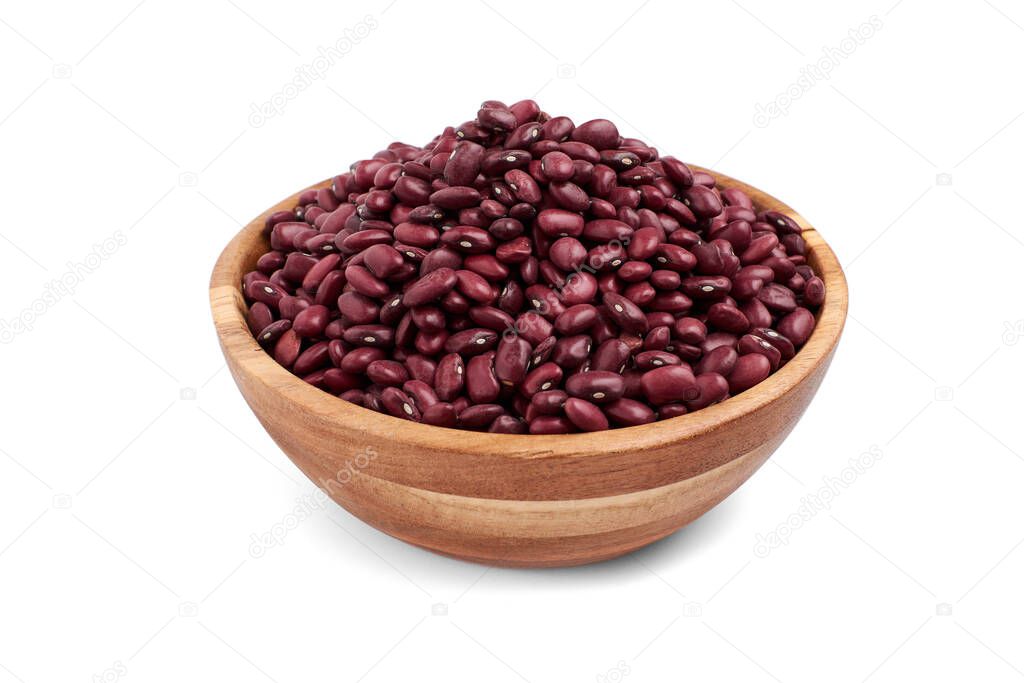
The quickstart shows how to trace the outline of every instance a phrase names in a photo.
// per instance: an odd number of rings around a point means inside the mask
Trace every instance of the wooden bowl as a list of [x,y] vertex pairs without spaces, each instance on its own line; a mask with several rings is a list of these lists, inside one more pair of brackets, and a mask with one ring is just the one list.
[[[273,439],[304,473],[350,513],[394,537],[448,556],[494,565],[530,567],[578,565],[613,558],[659,540],[699,517],[735,490],[762,465],[792,429],[814,395],[828,367],[845,322],[848,304],[845,278],[833,251],[805,220],[781,201],[731,178],[714,173],[721,186],[745,190],[759,209],[773,209],[790,215],[803,227],[809,262],[825,281],[827,295],[812,337],[788,364],[752,389],[695,413],[642,426],[571,435],[504,435],[455,430],[408,422],[350,404],[293,376],[259,346],[248,329],[240,281],[268,246],[262,234],[263,216],[249,223],[226,247],[213,270],[210,295],[214,321],[226,362],[243,396]],[[293,208],[297,193],[266,212]]]

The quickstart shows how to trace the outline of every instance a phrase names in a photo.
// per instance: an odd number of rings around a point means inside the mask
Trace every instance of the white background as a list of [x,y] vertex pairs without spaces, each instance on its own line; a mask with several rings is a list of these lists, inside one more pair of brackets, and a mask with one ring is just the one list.
[[[5,3],[0,11],[0,187],[0,330],[0,681],[360,680],[555,681],[774,680],[787,681],[1018,680],[1023,677],[1024,447],[1019,387],[1024,364],[1022,181],[1024,8],[1008,0],[944,3],[888,0],[847,5],[681,2],[322,2],[120,0],[106,3]],[[418,143],[473,116],[480,100],[533,97],[548,111],[581,121],[605,116],[666,152],[759,185],[796,207],[833,245],[850,277],[851,315],[831,372],[801,423],[768,464],[726,502],[677,535],[623,559],[584,568],[549,571],[491,569],[441,558],[386,537],[331,504],[292,524],[291,513],[317,491],[263,433],[225,371],[207,310],[207,281],[216,255],[243,223],[291,192],[338,172],[397,138]],[[283,100],[278,95],[303,65],[345,36],[358,38],[312,86]],[[799,517],[803,498],[832,491],[830,507]],[[289,525],[280,542],[251,555],[252,539]],[[785,92],[785,114],[755,121],[757,110]],[[274,99],[281,111],[254,122],[250,107]],[[829,60],[830,78],[801,77],[805,66]],[[765,553],[757,541],[781,530],[787,541]],[[867,40],[848,37],[874,15],[877,27]],[[876,446],[867,468],[849,465]]]

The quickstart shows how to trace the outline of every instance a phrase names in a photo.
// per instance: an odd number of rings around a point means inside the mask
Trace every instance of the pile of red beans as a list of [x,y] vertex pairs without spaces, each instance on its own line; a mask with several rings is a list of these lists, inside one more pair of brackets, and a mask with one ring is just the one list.
[[312,385],[366,408],[430,425],[503,433],[556,434],[640,425],[701,409],[753,387],[790,360],[810,336],[825,295],[823,282],[806,262],[801,227],[786,214],[759,210],[742,190],[717,188],[714,178],[619,132],[613,123],[599,118],[576,126],[568,117],[549,117],[530,99],[510,105],[485,101],[473,121],[447,129],[423,148],[398,142],[333,179],[331,186],[302,193],[293,209],[273,213],[265,219],[270,248],[243,279],[252,334],[276,361]]

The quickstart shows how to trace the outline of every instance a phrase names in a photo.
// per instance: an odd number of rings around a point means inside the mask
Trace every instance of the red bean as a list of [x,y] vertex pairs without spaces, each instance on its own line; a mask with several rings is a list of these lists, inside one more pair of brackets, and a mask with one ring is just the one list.
[[464,186],[450,186],[433,192],[430,196],[429,201],[433,204],[442,209],[457,209],[466,208],[477,205],[481,199],[480,193],[472,187]]
[[711,305],[708,309],[707,314],[707,319],[708,323],[721,330],[738,334],[745,332],[750,328],[750,322],[740,309],[733,305],[728,303],[719,302]]
[[444,168],[444,176],[447,183],[452,186],[469,186],[474,182],[480,170],[481,164],[485,151],[485,147],[470,141],[465,140],[457,142]]
[[412,284],[404,293],[401,304],[409,308],[425,304],[440,298],[452,290],[456,286],[458,279],[455,271],[450,268],[440,268],[429,273]]
[[699,393],[695,399],[685,401],[686,409],[691,412],[722,401],[729,395],[729,385],[725,377],[720,374],[712,372],[696,375],[695,380]]
[[414,421],[419,421],[421,417],[420,413],[406,393],[395,387],[387,387],[381,393],[381,402],[387,412],[393,416]]
[[501,387],[493,367],[493,352],[471,357],[468,363],[466,373],[466,388],[470,400],[477,404],[490,403],[496,400],[500,393]]
[[295,317],[293,324],[293,328],[298,335],[302,337],[316,337],[322,334],[327,324],[329,317],[329,311],[325,306],[313,305],[301,311]]
[[564,405],[569,396],[565,391],[557,390],[549,390],[536,393],[530,400],[530,405],[537,414],[548,415],[556,415],[561,413]]
[[391,246],[383,244],[375,244],[362,252],[363,262],[373,275],[381,279],[386,279],[399,270],[405,262],[402,255]]
[[406,382],[409,378],[408,370],[400,362],[389,360],[377,360],[370,363],[366,369],[366,374],[370,381],[378,385],[391,386],[399,386]]
[[648,401],[655,405],[660,405],[694,399],[699,393],[693,374],[689,367],[684,365],[673,365],[646,371],[641,378],[641,388]]
[[784,286],[776,283],[768,283],[761,288],[757,295],[757,299],[771,310],[777,313],[789,313],[794,311],[797,307],[796,297],[791,290]]
[[531,349],[529,342],[519,336],[507,335],[499,342],[494,361],[494,369],[496,378],[503,384],[510,386],[515,386],[522,382],[526,375],[529,364]]
[[636,333],[645,333],[648,328],[647,320],[640,308],[627,298],[618,294],[607,292],[603,298],[605,309],[613,321],[626,331]]
[[742,355],[746,354],[757,353],[763,355],[769,360],[772,372],[779,367],[782,359],[780,350],[766,340],[755,335],[749,334],[742,336],[738,341],[736,346],[738,353]]
[[527,432],[528,426],[525,421],[508,414],[496,417],[488,428],[487,432],[496,433],[522,434]]
[[628,345],[617,337],[602,342],[594,354],[591,363],[591,371],[608,371],[621,373],[630,357],[631,351]]
[[488,304],[496,298],[497,293],[491,286],[486,279],[474,272],[467,270],[458,270],[456,273],[458,290],[468,298],[480,303]]
[[292,369],[297,374],[304,375],[320,369],[330,364],[331,360],[328,348],[328,342],[322,341],[314,344],[301,353],[296,360]]
[[704,354],[699,361],[694,367],[694,371],[699,374],[712,373],[717,373],[727,377],[730,374],[735,365],[738,355],[736,350],[730,346],[719,346]]
[[576,335],[569,337],[563,337],[558,339],[552,350],[551,361],[564,369],[573,370],[582,366],[589,356],[592,345],[592,339],[586,335]]
[[422,422],[435,426],[454,428],[457,423],[457,418],[456,411],[450,403],[442,402],[430,406],[423,410],[422,415]]
[[269,307],[265,304],[260,302],[255,302],[250,307],[247,316],[248,325],[253,335],[258,337],[259,332],[273,322],[273,314]]
[[373,361],[384,359],[387,356],[383,349],[371,347],[364,347],[351,350],[345,354],[337,366],[344,372],[354,374],[362,374]]
[[573,397],[568,399],[564,406],[565,415],[574,425],[582,431],[588,432],[606,430],[609,426],[608,420],[599,408],[594,404],[582,399]]
[[585,143],[597,150],[609,149],[617,146],[619,142],[619,133],[614,123],[604,119],[596,119],[584,123],[576,127],[571,133],[570,138],[574,141]]
[[622,397],[625,389],[625,383],[623,377],[616,372],[602,371],[590,371],[570,375],[565,384],[566,391],[572,396],[597,403],[605,403],[617,400]]
[[289,369],[295,362],[299,355],[301,348],[301,339],[294,329],[288,329],[281,334],[274,346],[274,357],[277,362]]
[[637,426],[655,421],[656,417],[654,410],[642,402],[628,398],[622,398],[602,406],[605,413],[613,423],[622,426]]
[[380,348],[389,347],[393,345],[396,334],[395,329],[384,325],[355,325],[346,329],[343,336],[344,340],[351,344],[363,346],[370,346]]
[[561,313],[555,321],[554,326],[559,333],[565,335],[573,335],[578,334],[586,330],[593,325],[597,318],[598,312],[596,308],[589,304],[578,304],[570,307]]
[[782,359],[787,360],[793,357],[796,351],[793,342],[782,334],[775,330],[767,327],[759,327],[752,330],[754,335],[766,341],[776,348],[780,353]]
[[806,281],[803,293],[804,300],[807,305],[816,307],[824,303],[825,297],[825,290],[824,283],[819,277],[815,276],[810,278]]
[[458,411],[458,418],[459,426],[471,429],[486,429],[498,417],[504,413],[504,409],[499,404],[479,404],[470,406]]
[[495,240],[487,231],[477,227],[464,225],[452,227],[441,235],[441,241],[456,251],[473,254],[485,253],[493,249],[495,245]]
[[771,363],[767,357],[758,353],[740,355],[728,377],[729,389],[731,394],[738,394],[752,387],[767,378],[771,371]]
[[536,224],[543,233],[549,236],[570,236],[577,237],[583,233],[585,222],[583,217],[577,213],[561,209],[546,209],[537,213]]
[[560,383],[563,376],[562,369],[556,364],[552,362],[547,362],[539,365],[528,373],[520,387],[520,391],[525,396],[530,397],[537,392],[550,390],[555,387]]
[[445,401],[450,401],[458,397],[464,387],[465,377],[465,365],[460,355],[456,353],[451,353],[441,358],[437,365],[434,388],[440,400]]
[[798,308],[781,319],[778,325],[778,331],[788,339],[796,346],[801,346],[808,340],[815,326],[815,320],[813,315],[807,308]]

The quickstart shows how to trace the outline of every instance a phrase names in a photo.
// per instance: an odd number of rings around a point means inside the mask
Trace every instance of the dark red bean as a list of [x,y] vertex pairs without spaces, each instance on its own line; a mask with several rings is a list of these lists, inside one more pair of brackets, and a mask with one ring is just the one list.
[[441,237],[442,242],[451,248],[462,253],[477,254],[488,252],[494,248],[495,241],[492,235],[485,230],[474,226],[458,225],[444,232]]
[[689,412],[685,405],[680,403],[663,405],[658,408],[658,420],[665,420],[684,415]]
[[378,278],[386,279],[398,271],[404,263],[403,255],[391,246],[383,244],[375,244],[362,252],[364,265]]
[[576,427],[585,432],[599,431],[608,429],[610,423],[599,407],[585,400],[573,397],[568,399],[564,406],[565,415]]
[[815,325],[815,320],[813,315],[807,308],[798,308],[782,318],[778,325],[778,332],[785,336],[796,346],[802,346],[810,337]]
[[559,416],[540,416],[529,422],[529,434],[567,434],[573,432],[573,425],[567,418]]
[[282,333],[274,345],[274,357],[277,362],[284,367],[289,368],[294,364],[300,353],[301,347],[301,338],[292,328]]
[[484,328],[469,328],[455,333],[448,337],[443,348],[449,353],[457,353],[463,355],[479,355],[492,349],[495,345],[499,336],[495,331]]
[[608,371],[622,373],[630,357],[631,353],[629,346],[617,338],[611,338],[601,343],[593,355],[591,366],[591,371]]
[[787,360],[791,358],[795,355],[795,347],[791,340],[777,331],[768,327],[758,327],[751,331],[754,335],[766,341],[779,350],[782,359]]
[[703,355],[694,368],[694,372],[699,374],[712,373],[720,374],[727,377],[731,372],[735,365],[738,355],[737,351],[730,346],[718,346]]
[[389,360],[377,360],[370,363],[366,369],[366,376],[375,384],[386,386],[399,386],[408,381],[409,377],[408,370],[400,362]]
[[663,157],[661,160],[662,167],[667,177],[680,189],[688,188],[693,185],[694,180],[693,173],[687,165],[681,161],[672,157]]
[[524,434],[528,431],[528,425],[523,420],[507,414],[505,415],[500,415],[493,420],[487,431],[491,433]]
[[644,373],[641,378],[641,388],[648,401],[655,405],[662,405],[696,398],[698,391],[693,374],[689,367],[684,365],[673,365],[650,370]]
[[497,297],[497,293],[486,279],[474,272],[467,270],[458,270],[456,273],[458,290],[467,297],[472,300],[483,304],[489,304]]
[[256,302],[251,305],[247,314],[247,320],[250,331],[256,336],[263,329],[272,323],[274,319],[273,313],[266,304],[260,302]]
[[328,391],[338,394],[351,391],[356,390],[363,386],[364,382],[361,376],[354,373],[350,373],[338,368],[330,368],[324,371],[323,378],[323,382]]
[[817,307],[824,303],[825,297],[825,290],[824,283],[821,278],[815,276],[806,280],[806,283],[803,292],[804,301],[807,305]]
[[385,348],[393,345],[395,337],[395,329],[384,325],[356,325],[346,329],[343,336],[344,340],[351,344],[362,346],[370,346],[380,348]]
[[754,353],[739,356],[732,371],[728,376],[729,390],[732,395],[740,393],[752,387],[767,378],[771,371],[771,363],[767,357],[758,353]]
[[401,390],[395,387],[386,387],[381,393],[380,399],[386,411],[393,416],[413,421],[419,421],[421,417],[420,413],[408,395]]
[[580,367],[586,362],[592,347],[592,339],[586,335],[575,335],[558,339],[551,352],[551,361],[567,370],[574,370]]
[[594,300],[598,288],[596,278],[588,272],[578,271],[567,276],[565,284],[560,291],[563,306],[558,310],[552,309],[552,314],[557,316],[565,306],[570,306]]
[[422,305],[437,300],[452,290],[456,286],[458,279],[455,271],[450,268],[442,267],[427,274],[412,284],[404,293],[402,299],[402,304],[408,308]]
[[412,379],[403,383],[402,387],[403,391],[407,394],[421,413],[431,406],[437,404],[439,400],[435,392],[431,386],[423,380]]
[[777,313],[789,313],[794,311],[797,307],[796,297],[791,290],[784,286],[776,283],[768,283],[759,290],[756,298],[771,310]]
[[302,337],[316,337],[322,334],[329,320],[330,311],[324,306],[313,305],[299,312],[295,317],[293,323],[293,328],[298,335]]
[[515,386],[521,383],[526,375],[530,359],[531,347],[529,343],[521,337],[513,335],[505,335],[499,343],[494,360],[494,372],[498,381],[508,386]]
[[597,318],[598,313],[596,308],[589,304],[577,304],[568,308],[560,314],[554,323],[555,330],[564,335],[575,335],[583,332],[593,325]]
[[382,298],[388,294],[390,290],[388,284],[375,276],[365,267],[358,265],[350,265],[345,271],[345,275],[348,282],[356,291],[366,296],[374,298]]
[[272,347],[280,338],[283,334],[291,329],[292,323],[290,320],[279,320],[269,324],[257,333],[256,338],[259,343],[266,347]]
[[466,372],[466,389],[470,400],[477,404],[490,403],[496,400],[500,393],[501,387],[493,367],[493,353],[487,353],[470,358]]
[[685,401],[686,409],[691,412],[724,400],[729,395],[729,385],[725,377],[718,373],[710,372],[711,373],[698,374],[695,379],[699,394],[695,399]]
[[357,348],[345,353],[338,366],[343,372],[354,374],[360,374],[364,373],[369,364],[377,360],[385,359],[386,355],[383,349],[370,347]]
[[561,413],[564,405],[569,396],[565,391],[557,390],[548,390],[536,393],[530,400],[530,404],[537,414],[546,415],[557,415]]
[[729,303],[720,302],[711,305],[708,309],[707,314],[707,322],[716,328],[724,331],[739,334],[746,332],[750,327],[750,322],[740,309]]
[[421,419],[423,423],[435,426],[453,428],[457,425],[457,417],[455,409],[450,403],[442,402],[430,406],[423,410]]
[[747,354],[758,353],[765,356],[769,360],[772,372],[779,367],[782,359],[780,350],[766,340],[758,336],[752,334],[748,334],[743,336],[738,340],[736,348],[738,352],[741,356]]
[[642,310],[635,304],[624,296],[606,291],[603,298],[604,307],[611,319],[625,331],[639,334],[646,333],[648,326],[646,318]]
[[596,403],[605,403],[617,400],[622,397],[625,389],[625,383],[623,377],[616,372],[604,371],[589,371],[572,375],[566,380],[565,387],[569,395]]
[[536,224],[543,233],[551,237],[578,236],[583,233],[585,222],[583,217],[578,213],[561,209],[545,209],[536,215]]
[[655,421],[656,417],[654,410],[642,402],[628,398],[622,398],[602,406],[605,413],[612,422],[620,426],[636,426],[646,424]]
[[637,368],[644,371],[660,367],[672,365],[680,365],[682,362],[679,356],[669,352],[660,350],[652,350],[642,352],[636,355],[635,360]]
[[462,410],[458,410],[458,422],[460,427],[480,430],[488,428],[491,423],[498,417],[504,413],[503,407],[497,404],[479,404],[466,407]]
[[542,391],[547,391],[554,388],[561,382],[563,375],[562,369],[556,364],[552,362],[546,362],[536,367],[527,374],[520,388],[521,393],[525,396],[531,397],[536,393]]
[[691,276],[682,280],[682,290],[686,295],[695,299],[717,299],[729,293],[731,289],[732,283],[727,277],[721,276]]
[[461,393],[465,383],[465,365],[460,355],[456,353],[450,353],[439,360],[435,374],[435,383],[434,388],[440,400],[445,401],[450,401],[454,399]]
[[480,170],[483,157],[486,150],[482,145],[466,140],[456,142],[454,149],[444,167],[444,177],[447,183],[452,186],[470,186],[475,180]]
[[464,186],[450,186],[431,193],[429,198],[429,202],[443,209],[457,209],[466,208],[477,205],[481,199],[480,193],[472,187]]
[[619,142],[619,133],[614,123],[604,119],[595,119],[579,125],[570,134],[571,140],[584,143],[591,146],[596,150],[615,148]]

